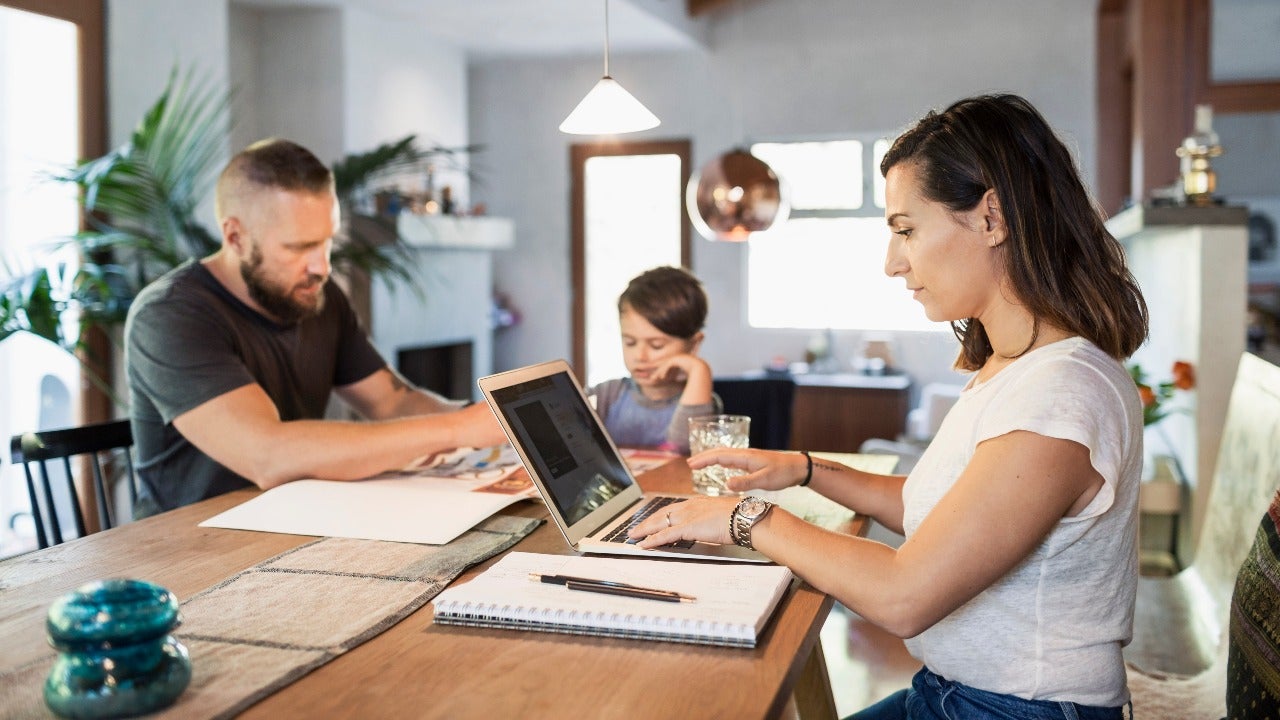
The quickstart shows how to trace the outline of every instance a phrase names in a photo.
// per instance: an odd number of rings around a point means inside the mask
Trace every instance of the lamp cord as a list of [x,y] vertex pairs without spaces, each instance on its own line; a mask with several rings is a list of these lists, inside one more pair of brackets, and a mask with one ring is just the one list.
[[610,76],[609,61],[609,34],[608,30],[609,24],[609,17],[608,0],[604,0],[604,15],[605,19],[604,28],[605,32],[604,73],[605,78]]

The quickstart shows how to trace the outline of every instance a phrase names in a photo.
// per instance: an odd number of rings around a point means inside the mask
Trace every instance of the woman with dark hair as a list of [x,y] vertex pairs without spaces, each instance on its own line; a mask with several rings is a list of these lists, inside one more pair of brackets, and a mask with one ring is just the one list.
[[685,539],[752,545],[865,618],[903,638],[923,666],[910,687],[853,716],[857,718],[1122,718],[1129,701],[1121,649],[1131,636],[1137,569],[1137,496],[1142,464],[1142,411],[1136,388],[1122,363],[1147,336],[1147,309],[1117,241],[1109,234],[1079,177],[1069,152],[1035,108],[1015,95],[988,95],[959,101],[940,113],[931,112],[895,141],[880,166],[886,177],[886,217],[891,233],[885,273],[902,279],[932,321],[950,321],[962,347],[955,365],[974,374],[909,477],[873,475],[798,453],[715,449],[690,458],[692,468],[718,463],[748,471],[729,484],[739,491],[804,485],[907,536],[900,548],[825,531],[759,498],[690,500],[632,531],[646,548]]

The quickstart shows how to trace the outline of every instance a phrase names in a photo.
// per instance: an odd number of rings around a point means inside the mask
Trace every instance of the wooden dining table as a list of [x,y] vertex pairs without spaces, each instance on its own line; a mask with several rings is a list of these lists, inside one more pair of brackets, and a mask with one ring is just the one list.
[[[835,708],[818,634],[833,604],[833,599],[797,578],[783,598],[754,649],[695,646],[664,642],[436,625],[429,604],[378,635],[307,674],[249,708],[242,718],[390,717],[439,718],[501,717],[672,718],[678,717],[775,718],[795,707],[803,718],[834,718]],[[0,668],[23,665],[54,654],[46,640],[44,618],[53,600],[87,582],[112,577],[142,577],[186,598],[264,560],[315,539],[304,536],[200,527],[199,522],[258,495],[259,490],[241,490],[49,548],[0,561]],[[675,460],[641,474],[637,480],[647,492],[692,493],[687,463]],[[801,511],[827,527],[853,534],[864,533],[865,518],[831,511],[817,494],[800,488]],[[518,551],[561,554],[574,553],[550,520],[512,548]],[[504,514],[547,518],[545,507],[534,499],[504,509]],[[497,561],[497,557],[466,570],[455,582],[464,583]]]

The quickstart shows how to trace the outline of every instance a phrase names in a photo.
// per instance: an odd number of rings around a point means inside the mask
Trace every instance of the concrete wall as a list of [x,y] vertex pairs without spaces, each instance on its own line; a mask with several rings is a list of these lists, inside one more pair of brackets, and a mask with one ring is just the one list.
[[[343,38],[345,61],[342,72],[345,95],[341,110],[345,125],[344,143],[346,152],[360,152],[415,133],[423,146],[459,147],[468,144],[466,58],[462,50],[424,37],[423,29],[416,24],[394,21],[353,8],[344,11]],[[437,168],[434,181],[436,190],[446,184],[453,187],[455,200],[465,203],[468,193],[466,172],[452,172],[444,166]]]

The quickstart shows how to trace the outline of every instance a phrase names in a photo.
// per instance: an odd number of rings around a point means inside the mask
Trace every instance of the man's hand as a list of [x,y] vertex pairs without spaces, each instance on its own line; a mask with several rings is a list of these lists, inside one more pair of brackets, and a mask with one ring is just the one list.
[[455,419],[459,446],[488,447],[507,443],[507,438],[495,416],[487,404],[483,402],[478,402],[449,415],[450,419]]

